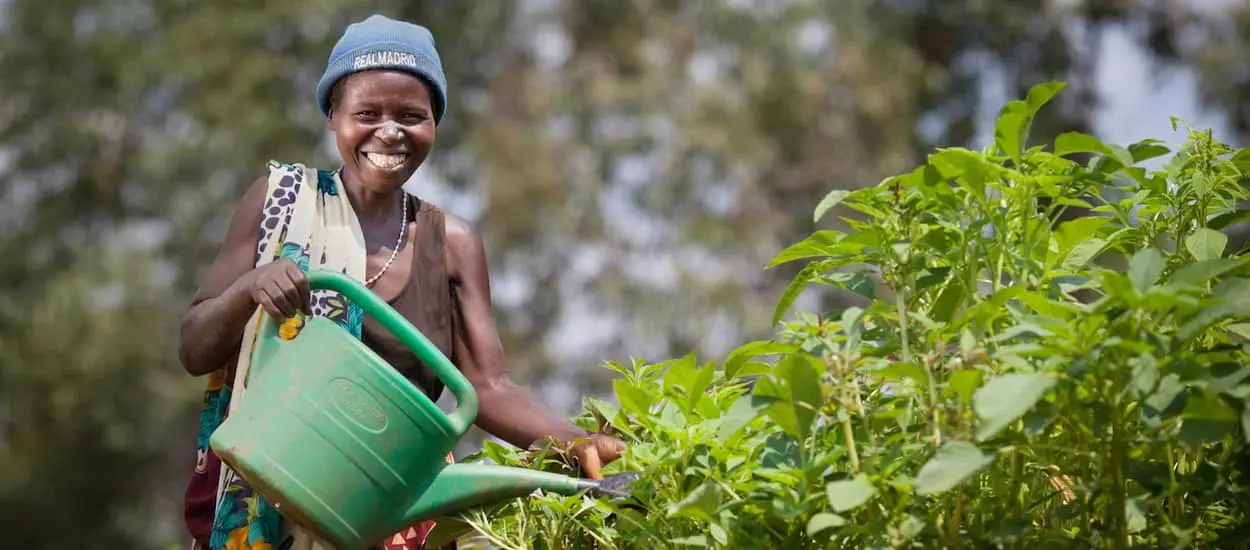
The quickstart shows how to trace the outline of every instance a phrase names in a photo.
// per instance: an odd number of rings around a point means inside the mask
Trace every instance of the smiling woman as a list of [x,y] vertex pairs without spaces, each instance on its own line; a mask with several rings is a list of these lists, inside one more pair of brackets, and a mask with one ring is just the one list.
[[350,175],[356,175],[363,188],[375,193],[394,194],[423,162],[433,147],[435,136],[434,107],[438,103],[422,81],[403,71],[386,69],[376,69],[349,75],[338,81],[331,92],[329,117],[330,125],[336,136],[336,145]]
[[[519,447],[550,437],[563,444],[589,477],[599,478],[601,465],[616,459],[625,446],[619,439],[586,432],[553,413],[510,379],[492,313],[488,273],[482,240],[470,223],[402,190],[433,149],[437,128],[447,109],[446,81],[431,33],[425,27],[376,15],[349,26],[332,52],[315,96],[335,136],[343,166],[333,171],[271,161],[267,175],[256,180],[240,200],[223,243],[183,318],[179,355],[186,372],[208,378],[200,421],[197,464],[186,493],[185,516],[197,549],[273,548],[310,550],[324,547],[298,526],[286,520],[210,451],[208,438],[243,398],[253,336],[263,314],[282,320],[282,334],[296,335],[306,315],[322,316],[338,323],[436,401],[443,391],[442,383],[400,342],[348,300],[333,291],[310,290],[305,274],[311,269],[332,269],[363,282],[421,331],[464,373],[479,395],[478,427]],[[429,525],[415,525],[378,544],[382,548],[421,548]]]

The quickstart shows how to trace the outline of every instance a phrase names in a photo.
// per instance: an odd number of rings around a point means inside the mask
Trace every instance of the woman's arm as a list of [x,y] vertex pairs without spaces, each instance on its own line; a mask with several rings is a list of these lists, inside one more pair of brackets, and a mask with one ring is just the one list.
[[483,243],[479,235],[466,220],[446,212],[446,243],[449,277],[452,283],[455,315],[453,360],[473,385],[478,395],[480,405],[477,424],[484,430],[516,446],[524,448],[537,440],[550,436],[565,442],[588,436],[587,432],[557,415],[540,402],[528,391],[512,382],[505,362],[501,342],[497,332],[491,300],[489,277]]
[[515,384],[509,376],[493,315],[488,271],[483,243],[478,234],[467,221],[448,213],[446,219],[446,242],[449,276],[452,282],[455,307],[455,339],[453,360],[473,385],[479,397],[479,412],[477,425],[487,432],[521,448],[551,436],[566,445],[582,440],[570,448],[569,452],[587,476],[596,479],[601,478],[600,466],[617,459],[626,446],[622,441],[600,434],[591,434],[560,417],[540,402],[528,391]]
[[236,351],[240,344],[244,327],[257,306],[249,292],[249,284],[243,279],[254,268],[256,244],[259,239],[263,205],[267,189],[267,179],[262,177],[251,185],[238,204],[227,231],[226,237],[182,320],[179,347],[179,359],[186,371],[196,377],[219,369]]

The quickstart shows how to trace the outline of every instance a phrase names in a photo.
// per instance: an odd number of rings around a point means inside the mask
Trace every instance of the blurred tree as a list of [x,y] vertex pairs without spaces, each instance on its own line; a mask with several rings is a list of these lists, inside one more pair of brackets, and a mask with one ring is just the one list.
[[183,376],[172,350],[177,318],[221,238],[233,201],[270,158],[329,166],[335,162],[311,91],[335,39],[347,23],[378,11],[430,25],[444,57],[452,98],[435,153],[413,188],[421,193],[472,195],[491,255],[504,340],[519,380],[532,383],[564,378],[578,391],[603,388],[598,369],[580,368],[596,359],[720,352],[744,337],[765,335],[779,277],[759,268],[776,250],[811,229],[810,209],[829,188],[863,186],[906,168],[935,144],[966,144],[984,130],[986,85],[999,84],[1015,97],[1040,80],[1065,79],[1073,89],[1035,125],[1037,141],[1068,129],[1088,130],[1099,101],[1092,76],[1102,28],[1130,28],[1163,67],[1186,66],[1199,72],[1206,101],[1230,114],[1234,130],[1250,133],[1246,47],[1250,10],[1242,3],[1125,0],[1003,1],[738,0],[727,2],[525,0],[512,2],[279,0],[268,2],[157,0],[9,0],[0,9],[0,152],[0,506],[5,545],[33,548],[72,546],[136,548],[182,536],[177,504],[191,451],[200,381]]

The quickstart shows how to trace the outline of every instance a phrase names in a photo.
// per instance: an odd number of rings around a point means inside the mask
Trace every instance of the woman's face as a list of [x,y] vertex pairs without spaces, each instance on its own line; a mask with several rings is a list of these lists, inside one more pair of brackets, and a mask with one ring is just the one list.
[[332,97],[329,124],[336,137],[336,144],[344,162],[345,180],[377,192],[392,192],[402,187],[426,158],[435,140],[434,111],[429,90],[422,80],[406,72],[386,70],[371,70],[352,74],[340,81],[338,93]]

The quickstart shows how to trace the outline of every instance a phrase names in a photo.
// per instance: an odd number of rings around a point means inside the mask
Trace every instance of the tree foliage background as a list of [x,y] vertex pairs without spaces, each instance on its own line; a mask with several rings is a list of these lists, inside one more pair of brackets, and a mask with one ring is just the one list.
[[[696,349],[714,356],[744,338],[765,335],[783,273],[764,273],[761,266],[777,249],[811,230],[811,207],[828,189],[863,186],[910,166],[934,145],[982,145],[997,104],[1046,79],[1067,80],[1071,89],[1033,130],[1038,140],[1067,129],[1094,130],[1099,113],[1125,91],[1159,87],[1191,73],[1197,93],[1235,143],[1250,135],[1250,4],[1224,0],[750,0],[683,2],[665,0],[372,1],[0,0],[0,235],[0,534],[12,548],[162,548],[183,540],[180,495],[193,458],[194,411],[202,382],[185,376],[173,353],[179,316],[223,235],[234,201],[271,158],[331,167],[336,161],[311,93],[332,45],[346,24],[376,11],[422,23],[433,29],[448,73],[452,101],[433,156],[411,189],[478,223],[490,251],[500,326],[514,373],[560,408],[606,384],[594,362],[636,356],[658,359]],[[1098,70],[1127,61],[1099,54],[1114,33],[1148,54],[1150,79],[1097,86]],[[1136,115],[1144,123],[1180,113],[1144,110]],[[812,306],[838,296],[807,296]]]

